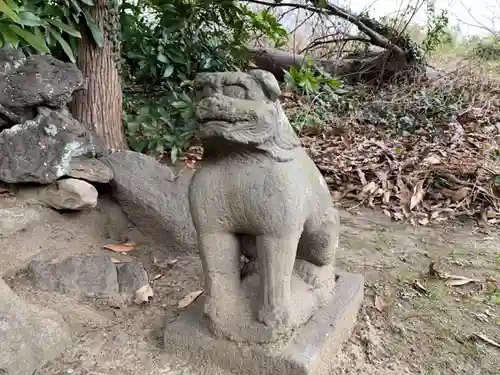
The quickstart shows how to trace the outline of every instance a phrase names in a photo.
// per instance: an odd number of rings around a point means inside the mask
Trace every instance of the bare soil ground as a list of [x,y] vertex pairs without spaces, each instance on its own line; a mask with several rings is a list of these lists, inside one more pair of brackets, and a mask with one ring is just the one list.
[[[354,212],[342,211],[343,229],[338,257],[338,266],[349,271],[362,273],[366,277],[365,301],[351,340],[344,345],[335,374],[394,375],[412,374],[439,375],[463,374],[500,375],[500,348],[474,338],[474,334],[482,334],[500,343],[500,233],[479,229],[470,224],[450,226],[417,228],[407,224],[393,222],[384,215],[370,210]],[[128,255],[140,259],[153,277],[160,272],[164,275],[153,282],[155,297],[149,305],[112,308],[96,301],[80,302],[65,296],[33,289],[22,271],[5,276],[5,280],[17,293],[33,303],[55,309],[70,323],[74,334],[74,345],[59,358],[38,371],[35,375],[150,375],[197,374],[196,365],[178,361],[162,351],[162,327],[166,319],[175,319],[178,303],[186,294],[201,289],[201,263],[195,255],[165,254],[162,246],[143,238],[136,229],[128,227],[124,236],[140,245]],[[36,246],[39,256],[56,253],[62,256],[82,252],[103,252],[102,245],[116,238],[116,222],[123,222],[118,209],[111,202],[101,201],[98,209],[76,214],[59,214],[49,211],[43,225],[25,232],[15,240],[20,252]],[[429,277],[429,264],[436,262],[435,269],[455,275],[465,276],[480,280],[460,286],[445,286],[445,280]],[[24,204],[14,197],[1,197],[0,208]]]

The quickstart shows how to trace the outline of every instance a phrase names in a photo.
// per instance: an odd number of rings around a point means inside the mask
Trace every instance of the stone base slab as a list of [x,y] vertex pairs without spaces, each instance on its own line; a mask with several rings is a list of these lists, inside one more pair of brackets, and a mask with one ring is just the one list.
[[238,343],[224,339],[215,338],[208,329],[203,314],[204,297],[202,296],[184,311],[177,319],[166,324],[164,334],[164,343],[166,351],[184,359],[190,360],[194,367],[199,369],[199,374],[217,373],[216,368],[228,370],[235,374],[248,375],[327,375],[336,367],[336,355],[350,335],[355,324],[357,315],[362,303],[364,294],[364,279],[362,275],[343,273],[338,276],[332,300],[326,305],[315,313],[313,317],[296,331],[287,343],[262,346]]

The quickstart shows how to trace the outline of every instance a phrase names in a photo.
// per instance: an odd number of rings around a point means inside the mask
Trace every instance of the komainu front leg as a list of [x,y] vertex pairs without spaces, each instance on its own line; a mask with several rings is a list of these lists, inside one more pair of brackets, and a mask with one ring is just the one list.
[[224,317],[228,309],[234,304],[235,298],[240,294],[240,251],[238,239],[233,233],[202,233],[198,237],[201,258],[204,272],[206,301],[205,306],[205,313],[217,326],[218,322],[223,324]]
[[257,236],[257,247],[261,285],[261,306],[259,311],[258,320],[269,327],[278,328],[288,327],[291,322],[290,316],[291,282],[292,275],[300,233],[292,233],[280,238],[269,236]]

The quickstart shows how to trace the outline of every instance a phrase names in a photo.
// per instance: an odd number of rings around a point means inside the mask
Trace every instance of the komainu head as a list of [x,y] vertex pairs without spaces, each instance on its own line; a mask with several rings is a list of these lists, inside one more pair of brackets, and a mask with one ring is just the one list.
[[271,73],[261,70],[252,70],[247,73],[243,72],[201,73],[196,76],[194,83],[197,103],[196,108],[196,116],[198,124],[199,137],[207,147],[212,143],[216,143],[219,147],[225,143],[232,148],[240,146],[250,150],[267,153],[277,161],[285,161],[293,159],[293,150],[300,146],[300,142],[282,109],[278,99],[281,93],[278,83]]

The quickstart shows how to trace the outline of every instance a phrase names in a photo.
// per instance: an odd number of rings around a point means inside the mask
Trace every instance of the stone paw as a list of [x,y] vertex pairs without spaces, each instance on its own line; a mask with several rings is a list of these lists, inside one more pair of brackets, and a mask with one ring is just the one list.
[[259,321],[269,327],[275,328],[279,328],[288,327],[291,323],[291,319],[289,309],[284,306],[263,306],[259,312],[259,316],[258,317]]
[[320,267],[317,266],[305,260],[297,259],[294,267],[297,273],[302,280],[308,284],[315,288],[320,288],[323,284],[322,279],[320,273]]
[[220,315],[220,312],[215,303],[209,299],[206,300],[204,307],[204,315],[214,322],[217,322]]

